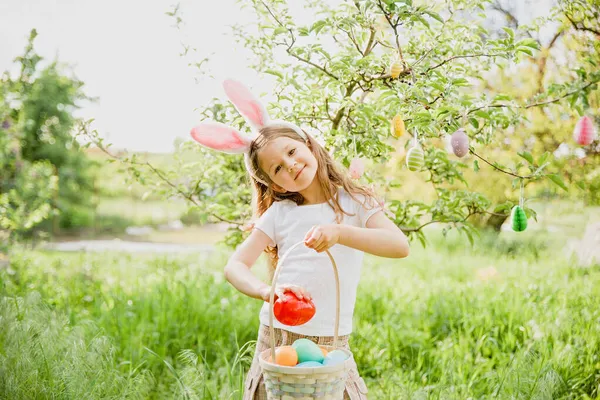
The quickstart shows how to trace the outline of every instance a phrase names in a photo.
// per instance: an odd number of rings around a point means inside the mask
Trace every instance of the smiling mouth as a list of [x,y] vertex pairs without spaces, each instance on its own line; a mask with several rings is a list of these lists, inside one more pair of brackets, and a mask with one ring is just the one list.
[[303,171],[305,167],[304,165],[297,173],[294,179],[294,180],[298,180],[297,179]]

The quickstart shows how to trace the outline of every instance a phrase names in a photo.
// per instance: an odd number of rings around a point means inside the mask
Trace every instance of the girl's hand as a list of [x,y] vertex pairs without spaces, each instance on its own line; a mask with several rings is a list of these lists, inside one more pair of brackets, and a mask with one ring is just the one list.
[[305,236],[304,240],[306,247],[314,249],[319,253],[320,253],[330,248],[339,242],[339,224],[331,224],[327,225],[323,225],[313,226]]
[[[300,301],[304,298],[311,301],[312,297],[304,288],[299,286],[290,284],[277,285],[275,291],[275,296],[274,301],[281,297],[283,302],[285,302],[285,297],[283,297],[283,293],[287,291],[293,292]],[[266,302],[270,302],[270,296],[271,286],[265,286],[261,291],[262,299]]]

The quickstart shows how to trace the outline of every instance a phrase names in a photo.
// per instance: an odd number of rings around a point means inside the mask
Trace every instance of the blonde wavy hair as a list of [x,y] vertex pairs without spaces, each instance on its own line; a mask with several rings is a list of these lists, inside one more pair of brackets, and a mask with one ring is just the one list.
[[[352,181],[348,175],[344,173],[327,152],[317,141],[305,132],[307,139],[305,140],[292,129],[285,127],[278,127],[268,126],[261,129],[257,138],[250,146],[249,155],[252,167],[258,178],[269,184],[266,185],[251,177],[254,189],[253,198],[253,207],[255,218],[260,217],[275,201],[290,200],[299,205],[304,204],[304,198],[300,193],[294,192],[279,193],[272,188],[273,183],[269,176],[260,168],[258,154],[263,147],[271,141],[280,137],[287,137],[307,145],[315,157],[318,164],[316,176],[329,204],[336,213],[336,223],[341,223],[344,215],[353,215],[342,209],[337,196],[338,189],[343,188],[354,200],[359,201],[355,196],[360,195],[364,196],[365,200],[364,204],[373,208],[377,203],[375,195],[371,190]],[[271,276],[274,271],[278,261],[277,247],[268,247],[266,251],[269,256]]]

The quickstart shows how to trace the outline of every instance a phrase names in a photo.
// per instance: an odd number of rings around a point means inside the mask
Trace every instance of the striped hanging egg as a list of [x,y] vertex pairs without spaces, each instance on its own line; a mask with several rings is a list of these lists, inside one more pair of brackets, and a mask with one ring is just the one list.
[[399,114],[395,116],[394,116],[391,123],[391,132],[394,137],[398,138],[402,136],[405,132],[405,126],[404,122]]
[[592,119],[588,116],[583,116],[577,123],[574,130],[574,140],[580,145],[586,146],[590,144],[596,137],[596,132],[593,123]]
[[391,77],[394,79],[398,78],[400,74],[403,70],[403,68],[402,64],[400,60],[397,60],[392,63],[390,71]]
[[527,226],[527,217],[522,207],[518,206],[514,206],[512,210],[512,214],[511,218],[512,222],[512,229],[516,232],[521,232],[526,230]]
[[406,160],[406,164],[409,170],[413,171],[417,171],[423,168],[424,164],[424,153],[422,148],[418,145],[411,147],[407,153]]

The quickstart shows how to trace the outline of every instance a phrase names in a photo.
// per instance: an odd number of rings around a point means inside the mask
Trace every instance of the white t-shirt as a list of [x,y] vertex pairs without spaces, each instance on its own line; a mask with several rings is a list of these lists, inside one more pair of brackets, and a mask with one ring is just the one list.
[[[301,326],[287,326],[274,319],[275,327],[308,336],[333,336],[334,332],[336,298],[334,272],[329,258],[325,252],[321,253],[302,245],[295,248],[286,259],[278,278],[277,284],[293,284],[305,288],[311,295],[317,311],[311,320]],[[278,254],[280,260],[290,247],[303,240],[307,232],[315,225],[330,224],[336,223],[336,216],[332,207],[327,203],[304,205],[299,206],[290,199],[273,203],[269,209],[257,220],[254,227],[266,233],[278,247]],[[352,331],[352,320],[364,252],[338,244],[329,249],[337,265],[340,284],[340,314],[339,335],[349,335]],[[352,215],[344,215],[342,223],[358,227],[365,227],[367,221],[372,215],[381,210],[380,205],[368,200],[364,206],[364,196],[354,195],[359,201],[354,200],[345,190],[340,188],[338,192],[340,205],[344,211]],[[269,303],[265,303],[260,312],[260,323],[269,326]]]

